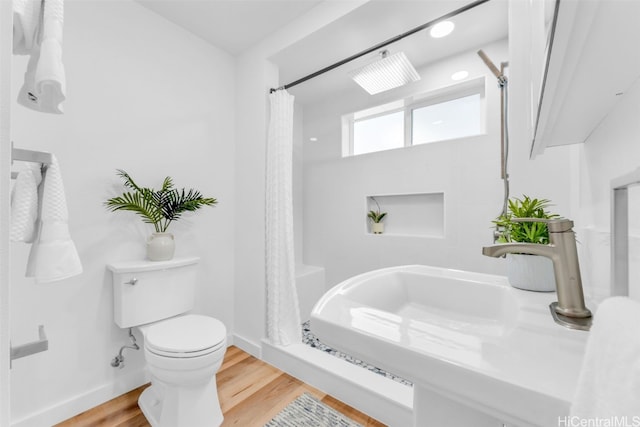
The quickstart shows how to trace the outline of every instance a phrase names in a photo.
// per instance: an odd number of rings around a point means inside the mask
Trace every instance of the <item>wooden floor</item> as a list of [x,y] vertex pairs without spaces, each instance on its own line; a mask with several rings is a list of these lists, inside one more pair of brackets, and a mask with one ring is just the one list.
[[[217,374],[218,393],[224,417],[222,426],[255,427],[262,427],[288,404],[304,392],[311,393],[327,405],[332,407],[365,427],[385,427],[381,423],[324,393],[300,381],[232,345],[227,349],[223,364]],[[149,427],[148,423],[138,407],[137,402],[138,396],[149,385],[145,385],[59,424],[55,427]]]

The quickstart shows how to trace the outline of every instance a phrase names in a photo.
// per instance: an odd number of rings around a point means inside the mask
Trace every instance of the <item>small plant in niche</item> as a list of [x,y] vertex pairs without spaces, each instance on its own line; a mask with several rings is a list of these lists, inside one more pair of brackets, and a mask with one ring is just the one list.
[[549,244],[549,235],[546,223],[542,222],[521,222],[513,221],[513,218],[538,218],[547,220],[550,219],[559,218],[559,215],[549,212],[548,208],[551,204],[550,200],[533,198],[523,195],[523,199],[517,198],[510,198],[508,201],[508,212],[492,222],[502,229],[501,237],[497,241],[501,243],[515,242],[545,244]]
[[118,168],[117,173],[124,181],[124,186],[129,189],[119,196],[111,198],[104,202],[105,207],[112,212],[121,210],[133,212],[142,218],[143,222],[154,225],[155,232],[147,242],[147,258],[155,261],[172,259],[174,247],[173,236],[167,230],[171,223],[181,218],[183,213],[196,211],[204,206],[214,206],[218,201],[214,198],[203,197],[199,191],[192,189],[187,190],[175,188],[171,177],[166,176],[159,190],[139,186],[128,173]]
[[372,199],[378,208],[375,210],[370,210],[366,216],[371,220],[371,229],[374,234],[382,234],[384,230],[384,225],[383,220],[386,216],[388,212],[382,212],[378,203],[375,198],[371,197],[371,201]]

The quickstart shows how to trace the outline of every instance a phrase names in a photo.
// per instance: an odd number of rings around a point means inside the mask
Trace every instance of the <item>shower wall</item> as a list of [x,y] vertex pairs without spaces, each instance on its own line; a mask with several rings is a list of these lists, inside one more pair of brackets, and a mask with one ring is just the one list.
[[[165,176],[171,176],[178,187],[196,188],[220,201],[218,206],[187,215],[170,229],[176,236],[177,256],[196,255],[202,257],[198,269],[199,290],[197,312],[216,316],[233,332],[234,235],[234,165],[235,58],[131,1],[66,2],[63,55],[67,76],[67,97],[64,116],[39,114],[16,105],[12,110],[15,146],[53,152],[61,165],[70,215],[70,232],[78,248],[84,267],[84,274],[55,284],[37,285],[24,277],[28,245],[12,243],[12,342],[18,344],[35,340],[39,323],[44,325],[49,339],[49,351],[15,361],[11,373],[12,418],[18,426],[43,426],[52,424],[109,399],[145,382],[142,352],[127,351],[124,370],[111,368],[110,361],[128,340],[126,331],[114,325],[110,276],[104,265],[110,261],[144,259],[144,240],[151,230],[132,213],[108,213],[101,203],[123,189],[114,169],[123,168],[144,185],[159,186]],[[13,72],[14,99],[26,66],[26,58],[15,57]]]
[[[321,104],[304,106],[304,263],[325,267],[328,288],[355,274],[382,267],[405,264],[426,264],[481,272],[504,274],[506,270],[502,259],[492,259],[481,255],[481,246],[492,243],[492,221],[500,212],[502,205],[502,182],[500,178],[500,117],[499,90],[495,79],[474,52],[481,47],[496,63],[507,60],[507,42],[501,41],[485,46],[479,46],[465,54],[454,56],[420,70],[423,80],[386,95],[371,97],[358,88]],[[485,77],[486,134],[457,140],[433,143],[357,156],[342,158],[340,117],[344,114],[357,111],[417,93],[432,91],[453,84],[449,76],[462,69],[469,71],[469,78]],[[432,194],[444,193],[444,232],[442,236],[371,234],[366,231],[366,197],[374,195]],[[570,175],[564,165],[569,163],[570,150],[564,147],[551,150],[554,154],[529,162],[529,141],[513,140],[510,165],[511,194],[518,196],[524,194],[552,199],[559,214],[570,216]],[[318,138],[318,142],[309,142],[309,136]],[[389,222],[394,214],[389,206]]]

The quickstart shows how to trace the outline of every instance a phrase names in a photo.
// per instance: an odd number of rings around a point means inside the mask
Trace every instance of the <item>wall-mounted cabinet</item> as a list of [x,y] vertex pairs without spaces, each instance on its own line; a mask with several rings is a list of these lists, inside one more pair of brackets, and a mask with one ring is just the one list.
[[532,158],[542,153],[546,147],[586,142],[593,131],[614,107],[640,75],[640,55],[637,50],[640,37],[640,1],[608,1],[604,0],[578,1],[558,0],[557,14],[543,83],[533,130]]
[[[431,193],[396,194],[388,195],[375,195],[366,197],[366,206],[367,212],[380,209],[381,212],[387,212],[384,222],[384,235],[394,235],[444,238],[444,192]],[[366,233],[372,233],[370,222],[367,226]]]

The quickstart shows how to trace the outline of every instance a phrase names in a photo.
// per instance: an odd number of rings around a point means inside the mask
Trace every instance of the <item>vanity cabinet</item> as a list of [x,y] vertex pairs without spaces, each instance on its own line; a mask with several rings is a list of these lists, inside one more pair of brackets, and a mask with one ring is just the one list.
[[550,29],[546,63],[544,69],[540,95],[536,100],[535,91],[530,95],[534,101],[532,111],[532,140],[531,157],[541,154],[548,147],[586,142],[591,134],[614,107],[640,75],[640,58],[637,43],[640,38],[640,1],[593,0],[589,1],[557,0],[555,23]]

